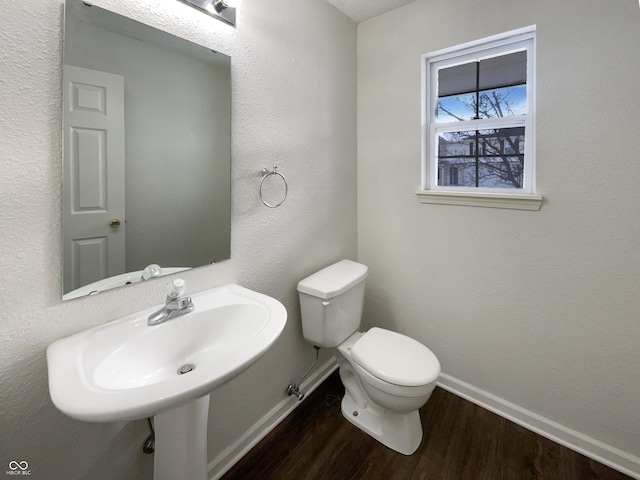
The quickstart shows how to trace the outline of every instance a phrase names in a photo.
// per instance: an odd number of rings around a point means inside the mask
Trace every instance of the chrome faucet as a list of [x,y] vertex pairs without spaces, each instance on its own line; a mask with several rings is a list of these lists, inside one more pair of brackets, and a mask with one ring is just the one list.
[[172,283],[171,290],[167,296],[165,306],[153,313],[148,318],[147,325],[152,326],[160,324],[172,319],[186,314],[194,310],[194,305],[190,297],[186,296],[182,296],[184,293],[186,284],[184,280],[180,279],[175,279]]

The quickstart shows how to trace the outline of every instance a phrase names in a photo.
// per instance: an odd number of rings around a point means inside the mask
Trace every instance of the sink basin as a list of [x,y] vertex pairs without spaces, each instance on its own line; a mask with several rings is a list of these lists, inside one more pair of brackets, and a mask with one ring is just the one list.
[[154,326],[147,326],[147,316],[162,306],[158,305],[146,310],[85,331],[52,343],[47,349],[50,395],[57,408],[72,418],[86,421],[101,422],[133,420],[157,415],[206,395],[250,366],[273,344],[285,326],[287,314],[283,305],[275,299],[234,284],[230,284],[192,295],[195,308],[193,312]]

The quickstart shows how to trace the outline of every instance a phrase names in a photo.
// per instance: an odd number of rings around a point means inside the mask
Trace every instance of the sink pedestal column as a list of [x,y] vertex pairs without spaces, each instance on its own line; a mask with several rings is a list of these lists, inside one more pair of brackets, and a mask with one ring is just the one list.
[[154,464],[154,480],[174,480],[178,479],[201,480],[207,480],[207,428],[210,396],[206,395],[187,404],[154,416],[155,443]]

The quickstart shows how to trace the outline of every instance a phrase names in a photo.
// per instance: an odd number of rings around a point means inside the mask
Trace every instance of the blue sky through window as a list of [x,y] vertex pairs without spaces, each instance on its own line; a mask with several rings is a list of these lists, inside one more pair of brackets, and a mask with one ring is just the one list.
[[[480,94],[481,99],[480,118],[486,118],[505,117],[526,114],[526,85],[519,85],[517,86],[505,87],[491,90],[481,91]],[[475,92],[473,93],[453,95],[445,97],[439,98],[436,115],[438,123],[465,121],[473,119],[476,115],[475,110]]]

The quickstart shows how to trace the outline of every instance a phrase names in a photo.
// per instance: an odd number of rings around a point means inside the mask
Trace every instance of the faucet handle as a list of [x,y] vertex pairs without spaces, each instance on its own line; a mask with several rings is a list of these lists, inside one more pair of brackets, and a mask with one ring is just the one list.
[[142,274],[141,276],[142,280],[149,280],[150,278],[162,276],[162,269],[159,265],[155,264],[150,264],[144,269]]
[[169,298],[175,299],[181,297],[184,293],[186,289],[186,283],[183,279],[174,279],[171,285],[171,289],[168,295],[168,299]]

